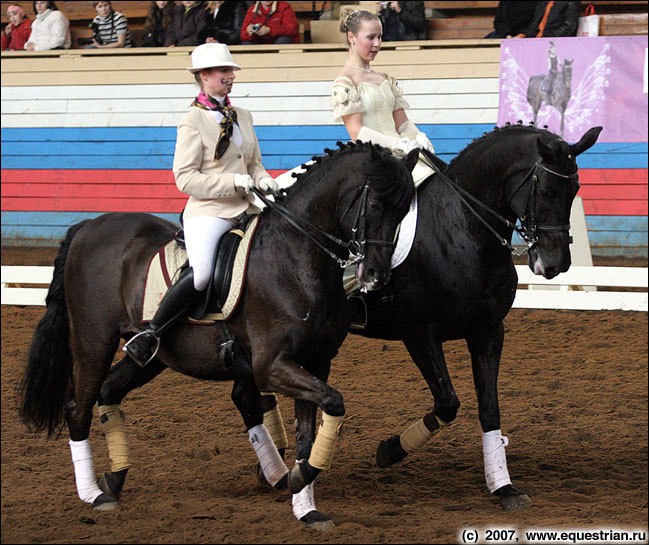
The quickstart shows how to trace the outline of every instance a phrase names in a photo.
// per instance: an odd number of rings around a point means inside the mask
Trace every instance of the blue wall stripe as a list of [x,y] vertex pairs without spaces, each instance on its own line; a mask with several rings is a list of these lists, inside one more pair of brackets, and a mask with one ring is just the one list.
[[[42,150],[38,146],[32,154],[7,156],[3,152],[0,163],[2,169],[160,169],[172,169],[173,154],[161,155],[148,154],[142,155],[118,155],[112,154],[89,156],[76,154],[72,155],[42,155]],[[585,169],[643,169],[647,169],[647,156],[639,154],[602,154],[598,155],[584,154],[577,159],[579,167]],[[322,149],[310,153],[274,155],[264,150],[265,146],[262,142],[263,165],[268,169],[290,169],[310,159],[314,154],[322,154]],[[440,157],[448,162],[455,157],[456,153],[439,153]]]

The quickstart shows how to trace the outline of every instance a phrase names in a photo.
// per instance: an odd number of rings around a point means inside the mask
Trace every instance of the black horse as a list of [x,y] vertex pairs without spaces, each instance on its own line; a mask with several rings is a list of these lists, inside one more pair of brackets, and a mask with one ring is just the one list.
[[[513,262],[510,243],[516,219],[521,217],[529,252],[529,266],[535,273],[551,278],[570,268],[569,221],[571,205],[579,186],[575,157],[595,144],[601,128],[590,129],[576,144],[570,145],[554,134],[532,126],[514,125],[496,129],[473,142],[455,158],[443,173],[445,178],[460,184],[455,188],[438,174],[426,180],[418,190],[418,224],[413,246],[406,260],[392,272],[391,280],[386,288],[366,294],[367,324],[365,330],[352,332],[369,337],[403,341],[428,384],[435,401],[434,411],[424,416],[422,424],[432,434],[454,420],[460,405],[447,370],[442,344],[447,340],[466,339],[471,354],[481,425],[485,434],[500,429],[497,380],[504,334],[503,322],[514,300],[518,281]],[[298,399],[296,403],[296,453],[298,458],[307,458],[315,426],[316,404]],[[111,402],[119,404],[128,392],[154,377],[139,371],[127,380],[112,371],[104,386],[110,392]],[[377,460],[379,466],[385,467],[404,459],[408,454],[401,445],[400,436],[394,436],[378,445]],[[505,509],[520,509],[530,504],[528,496],[509,483],[493,491]],[[312,506],[314,511],[304,521],[327,519]],[[273,395],[264,395],[265,410],[275,406]],[[165,369],[164,364],[157,364],[155,375]],[[490,213],[473,199],[489,207]]]
[[[155,360],[141,369],[127,357],[113,369],[119,377],[145,383],[167,366],[188,375],[209,380],[234,380],[232,397],[249,431],[264,421],[259,389],[276,392],[321,406],[324,414],[340,417],[345,414],[342,394],[326,384],[331,362],[347,333],[350,318],[342,283],[342,268],[352,248],[359,263],[358,278],[370,290],[388,282],[395,229],[407,211],[414,194],[411,171],[419,155],[414,150],[403,160],[372,144],[350,144],[318,161],[301,175],[285,197],[283,205],[303,225],[310,221],[309,232],[328,253],[310,242],[272,209],[264,212],[251,247],[246,286],[240,303],[228,325],[246,354],[252,354],[251,368],[227,366],[215,350],[219,339],[218,329],[184,323],[167,332]],[[155,252],[174,237],[178,226],[150,215],[135,213],[110,213],[72,227],[61,245],[46,302],[47,309],[34,335],[30,349],[29,360],[20,388],[22,396],[21,413],[24,422],[35,431],[47,430],[49,436],[62,428],[64,416],[69,430],[79,497],[100,509],[115,507],[116,498],[105,493],[123,485],[125,470],[97,486],[88,441],[93,404],[105,405],[112,402],[110,389],[102,388],[121,339],[127,339],[143,328],[141,318],[144,283],[148,265]],[[300,465],[276,482],[277,489],[297,479],[301,488],[315,478],[317,470],[306,476]],[[335,247],[325,233],[354,243]]]
[[561,71],[556,76],[552,82],[548,81],[551,79],[550,75],[537,75],[530,78],[527,91],[527,100],[534,112],[534,122],[536,123],[538,113],[544,101],[547,106],[554,106],[559,112],[561,117],[560,134],[562,138],[564,134],[564,123],[565,111],[571,96],[572,68],[573,60],[564,60]]

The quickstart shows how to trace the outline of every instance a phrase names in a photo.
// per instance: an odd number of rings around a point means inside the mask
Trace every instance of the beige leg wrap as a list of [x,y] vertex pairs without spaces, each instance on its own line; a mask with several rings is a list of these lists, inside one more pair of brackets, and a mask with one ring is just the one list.
[[444,423],[440,422],[435,416],[438,424],[438,428],[431,432],[425,424],[423,417],[409,427],[400,435],[400,442],[401,446],[407,453],[411,453],[419,449],[424,446],[426,442],[439,432]]
[[335,445],[345,416],[336,417],[323,413],[322,418],[322,422],[318,430],[311,452],[308,462],[312,467],[320,469],[329,469],[333,460],[335,452]]
[[117,472],[130,467],[129,450],[125,430],[123,414],[120,409],[120,405],[103,405],[99,407],[99,414],[101,419],[102,427],[107,442],[112,472]]
[[278,449],[284,448],[288,448],[288,439],[279,407],[277,405],[271,410],[264,413],[263,423],[267,429],[269,434]]

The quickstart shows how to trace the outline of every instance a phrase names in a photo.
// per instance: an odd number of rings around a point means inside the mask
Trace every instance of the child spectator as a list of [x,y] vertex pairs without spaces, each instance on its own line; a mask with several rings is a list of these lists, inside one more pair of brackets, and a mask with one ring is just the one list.
[[552,37],[563,37],[576,36],[579,15],[581,10],[581,5],[579,1],[567,1],[541,1],[537,2],[535,13],[531,23],[524,31],[515,36],[515,38]]
[[31,32],[31,20],[27,18],[24,9],[18,5],[13,4],[8,6],[7,11],[9,22],[2,33],[1,42],[1,50],[23,50]]
[[279,44],[300,43],[298,22],[295,14],[289,3],[285,1],[258,1],[248,10],[241,29],[241,40],[243,45],[254,44]]
[[71,38],[69,28],[69,22],[65,15],[59,11],[54,1],[42,1],[38,0],[33,2],[34,13],[36,14],[36,18],[31,25],[31,33],[29,38],[25,44],[25,49],[31,51],[36,51],[56,49],[69,49],[71,44]]
[[163,47],[165,44],[167,33],[170,28],[173,21],[176,6],[173,1],[152,1],[150,7],[146,20],[143,32],[142,47]]
[[165,46],[193,46],[203,44],[206,40],[210,25],[210,15],[206,8],[206,2],[202,1],[183,1],[181,6],[177,6],[172,24],[166,38]]
[[210,27],[206,43],[216,42],[231,45],[241,44],[241,30],[244,19],[249,6],[250,2],[234,0],[226,0],[222,1],[211,2],[210,10],[212,14],[210,20]]
[[410,1],[404,1],[378,2],[378,14],[381,20],[383,27],[383,41],[426,40],[426,29],[425,6],[423,1],[408,0]]
[[494,31],[486,35],[485,38],[492,39],[501,39],[510,38],[519,34],[528,28],[532,21],[538,1],[533,1],[521,0],[516,2],[508,1],[500,1],[497,8],[494,23]]
[[114,11],[110,1],[94,1],[93,5],[97,14],[91,24],[95,32],[92,44],[86,48],[115,48],[132,47],[132,43],[128,26],[127,19],[122,13]]

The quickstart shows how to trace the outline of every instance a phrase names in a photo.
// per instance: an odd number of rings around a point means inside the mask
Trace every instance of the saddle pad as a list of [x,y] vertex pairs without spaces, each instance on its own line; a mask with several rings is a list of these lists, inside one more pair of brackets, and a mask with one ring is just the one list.
[[[153,317],[164,295],[168,289],[179,277],[178,271],[187,260],[187,251],[174,240],[172,240],[160,249],[151,260],[147,274],[145,285],[142,318],[142,322],[149,322]],[[239,228],[229,231],[242,237],[234,259],[231,282],[226,300],[220,313],[206,314],[198,320],[187,318],[188,322],[205,324],[228,319],[236,309],[242,293],[247,267],[250,246],[259,222],[259,216],[257,216],[248,224],[245,234]]]

